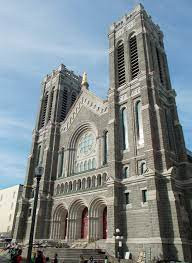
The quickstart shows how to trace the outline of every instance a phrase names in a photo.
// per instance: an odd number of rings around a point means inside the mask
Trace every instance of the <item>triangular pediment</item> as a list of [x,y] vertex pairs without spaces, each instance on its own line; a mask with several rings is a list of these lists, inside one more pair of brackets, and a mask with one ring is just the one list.
[[98,97],[93,93],[88,90],[83,90],[78,97],[70,110],[67,115],[64,121],[61,125],[61,131],[67,131],[73,122],[76,118],[81,109],[84,107],[89,110],[93,112],[97,115],[100,116],[107,113],[108,111],[108,102]]

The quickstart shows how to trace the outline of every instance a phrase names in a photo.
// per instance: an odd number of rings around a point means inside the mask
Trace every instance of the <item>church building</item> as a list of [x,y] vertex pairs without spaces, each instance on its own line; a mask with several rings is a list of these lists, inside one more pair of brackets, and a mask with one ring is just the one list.
[[163,34],[158,25],[154,24],[150,17],[146,12],[140,3],[132,11],[110,26],[108,37],[109,41],[109,86],[106,100],[101,99],[91,91],[86,72],[82,77],[77,75],[62,64],[42,81],[40,104],[35,128],[32,135],[32,146],[28,161],[27,171],[22,198],[20,199],[13,238],[19,242],[28,243],[36,182],[34,178],[36,167],[40,165],[45,169],[40,182],[40,189],[36,217],[34,240],[62,241],[72,245],[76,242],[89,244],[95,242],[110,254],[115,255],[116,245],[115,230],[119,228],[122,239],[124,253],[129,251],[136,258],[142,249],[152,258],[162,257],[192,262],[192,162],[187,153],[182,129],[178,116],[175,98],[177,94],[171,85],[166,55],[163,42]]

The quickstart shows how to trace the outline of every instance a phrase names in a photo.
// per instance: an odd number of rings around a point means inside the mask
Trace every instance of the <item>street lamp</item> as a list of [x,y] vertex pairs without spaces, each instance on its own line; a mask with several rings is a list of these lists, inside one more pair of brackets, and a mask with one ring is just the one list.
[[115,231],[114,235],[116,240],[118,241],[117,254],[118,261],[119,263],[121,258],[120,251],[122,248],[123,243],[122,245],[122,243],[123,237],[120,232],[120,230],[118,227]]
[[33,211],[32,213],[31,226],[29,240],[28,250],[27,257],[27,261],[25,262],[30,263],[31,261],[31,256],[33,244],[34,228],[35,226],[36,212],[38,200],[39,188],[40,182],[43,172],[44,168],[40,166],[37,166],[35,170],[35,177],[37,181],[36,190],[34,198]]

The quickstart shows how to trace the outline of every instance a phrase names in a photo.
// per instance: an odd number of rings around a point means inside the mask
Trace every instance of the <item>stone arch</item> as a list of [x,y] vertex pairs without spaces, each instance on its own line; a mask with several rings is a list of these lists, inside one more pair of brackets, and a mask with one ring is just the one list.
[[97,197],[92,200],[89,206],[89,216],[90,220],[89,225],[90,237],[92,240],[96,240],[106,238],[107,236],[107,205],[106,201],[104,197]]
[[[70,240],[74,240],[81,239],[82,229],[82,220],[83,210],[84,212],[86,207],[87,209],[87,206],[85,202],[81,199],[77,199],[70,205],[69,210],[69,221],[68,238]],[[88,224],[86,227],[88,228]]]
[[65,239],[66,237],[67,231],[68,211],[64,205],[63,204],[59,204],[54,210],[52,218],[51,236],[51,239],[58,240]]

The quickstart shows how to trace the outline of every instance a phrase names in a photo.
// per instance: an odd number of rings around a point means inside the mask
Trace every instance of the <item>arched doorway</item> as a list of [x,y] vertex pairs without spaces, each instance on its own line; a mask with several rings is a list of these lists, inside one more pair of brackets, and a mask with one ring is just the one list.
[[63,205],[59,205],[55,210],[53,216],[52,229],[51,234],[51,238],[54,239],[65,239],[66,235],[67,223],[67,216],[68,214],[67,210]]
[[103,211],[103,239],[107,239],[107,207],[105,207]]
[[88,209],[89,208],[85,207],[82,212],[81,228],[81,238],[83,239],[87,239],[88,233]]

